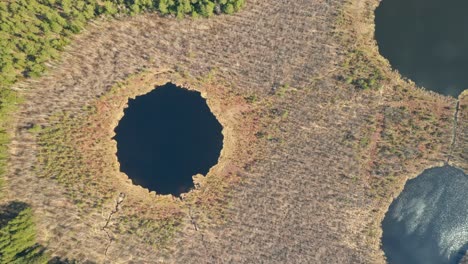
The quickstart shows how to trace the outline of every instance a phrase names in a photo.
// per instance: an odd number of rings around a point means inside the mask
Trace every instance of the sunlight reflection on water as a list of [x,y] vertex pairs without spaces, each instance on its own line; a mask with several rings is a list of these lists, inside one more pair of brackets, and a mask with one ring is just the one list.
[[409,264],[416,264],[420,263],[431,264],[458,263],[466,250],[468,243],[468,177],[462,170],[449,166],[427,169],[420,176],[408,181],[402,193],[391,205],[382,224],[383,228],[383,235],[382,239],[383,249],[390,263]]

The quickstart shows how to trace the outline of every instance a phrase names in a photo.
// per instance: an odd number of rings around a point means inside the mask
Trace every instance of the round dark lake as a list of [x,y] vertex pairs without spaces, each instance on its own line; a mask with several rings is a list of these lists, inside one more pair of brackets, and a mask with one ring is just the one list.
[[430,90],[446,95],[457,96],[468,87],[468,1],[464,0],[383,0],[375,13],[375,36],[378,43],[380,53],[389,60],[393,68],[398,70],[402,75],[412,80],[418,85]]
[[190,190],[194,185],[192,176],[199,173],[205,175],[213,165],[217,163],[222,147],[223,138],[222,127],[210,110],[205,100],[201,96],[199,92],[190,91],[169,83],[155,89],[149,93],[129,100],[128,107],[124,110],[124,115],[115,131],[118,150],[117,154],[121,170],[131,178],[134,184],[144,187],[159,194],[171,194],[177,196]]
[[382,247],[390,264],[458,264],[468,248],[468,176],[462,170],[449,166],[427,169],[419,176],[407,182],[401,194],[392,203],[382,223],[383,232]]

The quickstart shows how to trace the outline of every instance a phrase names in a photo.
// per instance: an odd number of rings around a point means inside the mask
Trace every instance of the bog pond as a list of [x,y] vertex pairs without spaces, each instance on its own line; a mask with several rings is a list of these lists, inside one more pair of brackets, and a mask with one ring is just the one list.
[[160,194],[171,194],[177,196],[190,190],[194,185],[192,176],[199,173],[205,175],[213,165],[218,162],[223,142],[222,127],[210,110],[205,99],[201,97],[200,93],[182,88],[170,83],[155,89],[149,93],[129,100],[128,107],[124,111],[124,115],[116,128],[117,154],[121,171],[127,174],[134,184],[138,185]]
[[449,166],[427,169],[419,176],[407,182],[402,193],[392,203],[382,223],[383,232],[382,243],[384,252],[390,264],[455,264],[459,262],[468,248],[468,176],[462,170]]
[[398,70],[402,75],[412,80],[418,85],[439,93],[457,97],[468,85],[468,1],[464,0],[383,0],[375,13],[375,36],[378,43],[380,53],[389,60],[393,68]]
[[[402,76],[414,81],[417,85],[441,94],[457,97],[468,87],[468,19],[466,13],[468,9],[468,0],[382,0],[375,12],[375,35],[380,54],[389,61],[393,69],[398,70]],[[417,177],[407,182],[402,192],[392,203],[382,223],[383,234],[382,241],[382,248],[389,263],[408,264],[454,264],[459,262],[468,248],[468,177],[462,170],[449,166],[427,169]]]

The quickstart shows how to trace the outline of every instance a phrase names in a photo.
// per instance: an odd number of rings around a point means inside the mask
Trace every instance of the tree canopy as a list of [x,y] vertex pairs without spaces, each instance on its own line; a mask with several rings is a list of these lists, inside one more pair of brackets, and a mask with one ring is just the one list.
[[[143,12],[158,12],[163,15],[171,15],[181,19],[187,16],[198,17],[210,17],[216,14],[226,13],[231,14],[244,6],[246,0],[13,0],[0,2],[0,176],[6,168],[8,136],[6,132],[6,127],[11,117],[11,113],[20,100],[14,90],[10,89],[11,85],[23,78],[38,77],[45,71],[47,62],[58,58],[60,53],[69,42],[72,35],[80,32],[85,26],[88,21],[98,16],[134,15]],[[36,233],[31,208],[24,203],[13,202],[6,206],[0,206],[0,264],[7,263],[47,263],[48,257],[44,253],[44,248],[36,243]],[[2,182],[0,177],[0,189]]]
[[0,208],[0,264],[15,263],[47,263],[49,256],[44,253],[44,247],[36,243],[36,232],[31,209],[27,204],[19,202],[13,202]]
[[[246,0],[12,0],[0,2],[0,175],[5,169],[6,153],[6,145],[9,141],[6,131],[6,124],[10,123],[10,114],[19,101],[17,94],[9,88],[16,82],[21,79],[40,76],[46,69],[46,63],[58,58],[60,53],[69,42],[72,35],[80,32],[85,26],[88,21],[98,16],[134,15],[143,12],[158,12],[163,15],[169,15],[181,18],[188,16],[196,17],[210,17],[216,14],[226,13],[230,14],[239,10],[244,6]],[[2,182],[0,177],[0,187]]]
[[198,16],[209,17],[216,13],[222,12],[230,14],[239,10],[245,4],[244,0],[108,0],[104,1],[90,0],[16,0],[14,1],[0,2],[0,86],[5,87],[10,85],[22,77],[37,77],[45,70],[45,62],[58,57],[59,53],[69,42],[69,37],[81,31],[88,20],[101,15],[110,15],[127,14],[131,15],[148,11],[157,11],[163,14],[171,14],[180,18],[187,16],[200,17]]

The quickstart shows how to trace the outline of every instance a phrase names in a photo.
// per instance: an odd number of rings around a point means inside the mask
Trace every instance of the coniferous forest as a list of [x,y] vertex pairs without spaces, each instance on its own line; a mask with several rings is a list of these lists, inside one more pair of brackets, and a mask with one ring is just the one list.
[[186,16],[199,17],[210,17],[216,14],[226,13],[230,14],[240,9],[244,4],[244,0],[109,0],[105,1],[89,0],[18,0],[0,3],[0,86],[7,87],[22,77],[36,77],[45,71],[45,62],[58,57],[61,50],[69,43],[71,35],[78,33],[83,29],[87,21],[101,15],[115,16],[120,15],[134,15],[142,12],[155,11],[165,15],[172,15],[182,18]]
[[246,0],[109,0],[105,1],[89,0],[17,0],[13,1],[0,2],[0,187],[2,183],[1,175],[5,169],[7,140],[6,127],[11,120],[9,115],[21,100],[15,91],[10,89],[13,84],[22,79],[40,76],[46,69],[46,63],[58,58],[60,53],[69,42],[72,35],[80,32],[85,26],[87,21],[100,16],[119,16],[134,15],[144,12],[158,12],[163,15],[174,16],[181,18],[189,16],[194,18],[201,17],[210,17],[216,14],[230,14],[240,9],[244,4]]
[[[224,13],[231,14],[239,10],[244,4],[244,0],[108,0],[104,1],[92,0],[15,0],[0,2],[0,196],[3,181],[2,176],[6,168],[9,138],[7,131],[9,125],[13,119],[12,113],[21,101],[17,91],[11,87],[18,81],[39,76],[46,71],[46,64],[58,58],[60,53],[69,42],[71,36],[80,32],[86,25],[88,21],[101,16],[115,17],[130,16],[146,12],[158,12],[164,16],[171,16],[180,19],[186,17],[196,18],[201,17],[206,18]],[[31,208],[24,204],[14,202],[9,204],[0,217],[0,248],[0,264],[7,263],[44,263],[48,261],[47,256],[43,255],[44,248],[35,242],[35,229],[33,221]]]
[[36,230],[31,208],[26,204],[19,202],[12,202],[7,205],[0,208],[0,264],[15,263],[47,263],[48,259],[48,255],[44,253],[44,247],[36,243]]

